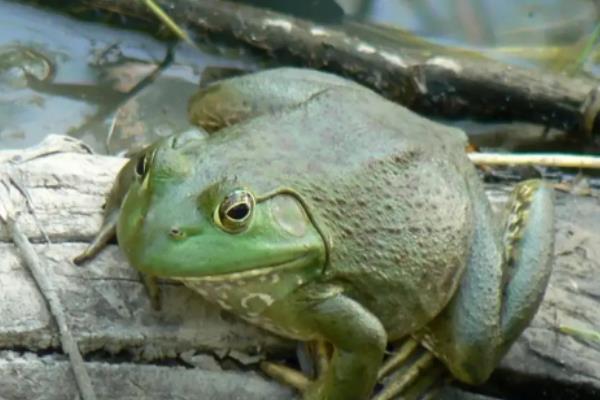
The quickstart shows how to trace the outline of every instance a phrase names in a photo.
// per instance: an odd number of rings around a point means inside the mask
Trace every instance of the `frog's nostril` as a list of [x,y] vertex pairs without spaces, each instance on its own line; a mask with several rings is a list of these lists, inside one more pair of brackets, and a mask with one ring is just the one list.
[[171,227],[169,231],[170,238],[171,237],[175,239],[181,239],[185,237],[185,232],[183,231],[178,227]]
[[181,240],[186,239],[199,235],[202,231],[202,227],[198,225],[185,225],[183,226],[175,225],[168,230],[168,234],[171,239],[177,240]]

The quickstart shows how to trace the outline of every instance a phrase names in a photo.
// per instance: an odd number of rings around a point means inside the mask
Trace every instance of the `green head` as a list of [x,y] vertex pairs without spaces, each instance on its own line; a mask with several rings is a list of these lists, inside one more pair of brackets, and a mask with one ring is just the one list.
[[257,174],[244,172],[244,180],[235,178],[241,170],[235,170],[236,162],[209,162],[215,156],[209,139],[183,135],[168,137],[135,161],[133,182],[124,199],[117,227],[118,242],[133,266],[145,273],[175,278],[197,278],[274,268],[299,270],[310,269],[321,271],[326,262],[327,254],[324,238],[300,194],[291,189],[277,189],[262,193],[251,177]]

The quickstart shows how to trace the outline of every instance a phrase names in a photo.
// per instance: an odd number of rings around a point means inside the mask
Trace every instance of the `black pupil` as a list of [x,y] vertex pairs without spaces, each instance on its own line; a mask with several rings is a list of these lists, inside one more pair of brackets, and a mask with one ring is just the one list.
[[237,220],[241,220],[245,218],[248,214],[250,210],[248,205],[244,203],[239,203],[241,204],[236,204],[236,205],[227,210],[227,215],[230,219]]
[[144,155],[138,159],[136,166],[136,172],[139,176],[143,176],[145,173],[145,168],[146,164],[145,160],[146,156]]

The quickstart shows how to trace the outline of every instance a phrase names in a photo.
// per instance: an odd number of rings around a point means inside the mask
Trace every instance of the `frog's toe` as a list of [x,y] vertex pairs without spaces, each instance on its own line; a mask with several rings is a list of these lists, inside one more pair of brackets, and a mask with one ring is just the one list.
[[445,368],[432,354],[413,339],[409,338],[402,343],[396,352],[387,359],[379,371],[378,381],[384,386],[372,400],[385,400],[394,399],[399,396],[403,399],[409,400],[413,399],[434,398],[435,394],[442,386],[447,373]]
[[73,258],[74,265],[80,266],[92,259],[95,258],[106,245],[110,239],[106,235],[100,234],[79,254]]
[[261,364],[261,368],[267,375],[280,382],[295,388],[306,396],[308,395],[309,388],[315,386],[315,382],[308,376],[319,377],[326,371],[329,366],[333,349],[329,344],[323,341],[317,340],[309,342],[302,343],[299,349],[298,354],[302,371],[299,371],[283,365],[266,361]]
[[161,293],[156,276],[140,272],[139,273],[140,279],[145,288],[149,298],[151,306],[155,311],[161,311]]
[[[382,388],[371,400],[385,400],[396,399],[399,395],[403,400],[434,399],[436,394],[449,377],[448,372],[444,365],[435,358],[433,354],[420,345],[415,339],[408,338],[399,345],[397,350],[387,358],[379,370],[377,379]],[[316,341],[305,344],[301,352],[305,360],[301,364],[304,372],[276,363],[265,361],[260,364],[261,368],[267,375],[283,384],[291,386],[303,394],[304,399],[319,399],[319,379],[313,380],[306,374],[320,377],[329,367],[332,349],[324,342]]]
[[298,359],[300,363],[300,367],[304,374],[316,378],[322,375],[326,371],[330,364],[331,358],[333,351],[333,347],[325,341],[319,340],[313,340],[313,341],[301,343],[297,351]]
[[444,366],[437,362],[434,366],[425,373],[421,374],[412,385],[407,388],[402,394],[401,399],[406,400],[429,400],[440,399],[439,395],[445,384],[449,382],[451,379],[446,372],[447,371]]
[[81,265],[93,258],[103,249],[104,249],[111,240],[115,237],[116,233],[116,221],[112,219],[103,225],[98,233],[91,242],[82,253],[76,256],[72,261],[77,265]]
[[89,247],[84,250],[84,251],[73,258],[73,263],[78,266],[82,266],[85,262],[94,257],[94,252],[89,249]]
[[260,366],[264,373],[265,373],[272,378],[286,385],[293,387],[302,393],[305,392],[312,382],[308,377],[301,372],[292,368],[279,364],[267,361],[262,361]]
[[415,355],[417,350],[418,350],[419,344],[417,341],[411,338],[406,338],[400,345],[397,351],[387,358],[381,367],[378,372],[377,380],[380,381],[387,376],[392,372],[402,367],[406,363],[408,359]]

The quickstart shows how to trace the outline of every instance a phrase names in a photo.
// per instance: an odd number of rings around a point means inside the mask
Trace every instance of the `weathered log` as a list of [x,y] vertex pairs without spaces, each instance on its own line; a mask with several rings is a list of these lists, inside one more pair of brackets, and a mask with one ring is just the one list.
[[[124,159],[89,154],[70,140],[71,152],[52,152],[46,155],[43,147],[38,151],[0,152],[0,173],[10,173],[28,191],[39,224],[35,221],[18,191],[10,192],[11,199],[18,209],[20,225],[48,267],[47,273],[56,287],[67,314],[68,323],[83,353],[99,398],[116,397],[106,386],[122,393],[118,398],[199,398],[253,398],[242,391],[249,387],[256,388],[255,398],[290,398],[292,392],[252,372],[218,371],[224,366],[255,361],[264,355],[292,357],[294,344],[264,332],[215,307],[181,285],[163,281],[163,307],[161,311],[153,310],[135,271],[129,267],[117,247],[112,245],[84,267],[76,267],[71,260],[82,249],[99,228],[104,197]],[[551,388],[544,398],[596,398],[600,393],[600,345],[558,332],[559,325],[600,331],[600,203],[597,198],[557,193],[556,254],[555,267],[545,299],[535,319],[510,351],[489,383],[478,390],[510,398],[522,398],[525,393],[536,399]],[[72,398],[76,388],[69,377],[67,362],[60,350],[57,331],[45,304],[4,227],[0,226],[0,348],[8,351],[0,352],[0,399],[14,399],[32,397],[41,390],[30,382],[43,382],[46,399]],[[501,207],[510,188],[493,185],[488,192],[495,206]],[[41,227],[53,243],[45,243]],[[227,381],[231,390],[221,385]],[[69,383],[52,385],[56,381]]]
[[[294,392],[254,373],[223,372],[214,357],[226,360],[223,364],[257,362],[267,353],[289,352],[293,344],[253,328],[203,301],[191,291],[167,282],[162,284],[162,311],[154,311],[135,271],[129,267],[116,246],[111,246],[85,267],[76,267],[72,261],[99,227],[101,207],[111,181],[125,159],[93,156],[71,139],[61,140],[51,136],[51,144],[19,152],[0,152],[0,179],[8,176],[30,195],[33,215],[18,189],[5,193],[10,199],[0,198],[0,212],[10,200],[19,227],[34,244],[34,249],[47,267],[46,273],[61,300],[70,330],[88,361],[86,365],[98,398],[142,398],[156,399],[173,398],[206,398],[223,399],[252,398],[290,398]],[[11,242],[5,225],[0,223],[0,348],[13,351],[0,353],[0,399],[44,398],[49,399],[73,398],[77,391],[66,357],[62,354],[57,327],[36,284],[30,275],[19,252]],[[81,153],[56,153],[65,146]],[[54,388],[51,382],[69,382]]]
[[[138,400],[143,399],[153,400],[176,399],[231,400],[243,399],[248,400],[281,399],[292,398],[292,391],[271,382],[266,381],[255,373],[247,372],[195,369],[178,366],[169,367],[154,365],[144,365],[129,363],[110,363],[94,361],[87,364],[98,399]],[[30,354],[24,355],[4,351],[0,356],[0,397],[4,400],[39,399],[48,400],[62,400],[75,398],[76,388],[70,374],[68,362],[54,356],[38,356]]]

